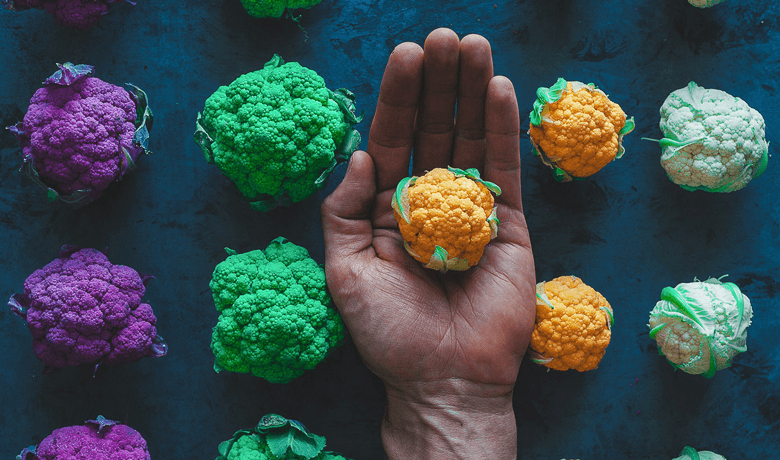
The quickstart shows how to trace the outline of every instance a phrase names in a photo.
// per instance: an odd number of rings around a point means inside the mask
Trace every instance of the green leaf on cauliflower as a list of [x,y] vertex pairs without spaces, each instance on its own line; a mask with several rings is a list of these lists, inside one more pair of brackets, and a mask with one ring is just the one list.
[[692,447],[686,446],[680,454],[680,456],[672,460],[726,460],[726,458],[720,455],[714,453],[710,451],[698,451]]
[[335,452],[323,451],[326,444],[325,437],[312,433],[300,422],[288,419],[278,414],[267,414],[261,418],[260,422],[253,428],[240,430],[235,433],[232,439],[223,442],[218,446],[219,457],[215,460],[348,460]]

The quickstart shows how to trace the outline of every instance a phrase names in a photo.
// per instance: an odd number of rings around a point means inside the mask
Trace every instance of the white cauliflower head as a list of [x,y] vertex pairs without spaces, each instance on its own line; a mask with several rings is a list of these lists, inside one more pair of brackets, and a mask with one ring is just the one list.
[[661,163],[670,179],[686,190],[703,190],[711,192],[730,192],[741,189],[751,180],[764,172],[768,159],[768,143],[765,138],[765,123],[760,113],[750,107],[741,99],[719,90],[702,88],[691,81],[687,87],[675,91],[668,96],[661,108],[660,128],[665,136],[660,142],[662,149]]
[[690,446],[686,446],[681,453],[680,456],[672,460],[726,460],[726,458],[720,455],[710,451],[698,451]]
[[695,281],[691,283],[682,283],[673,288],[667,287],[662,290],[661,299],[650,313],[650,337],[656,340],[660,354],[664,355],[673,366],[691,374],[702,374],[706,377],[712,377],[716,371],[729,367],[734,356],[746,350],[747,327],[751,324],[752,310],[750,301],[734,283],[723,283],[717,279],[711,278],[705,281]]
[[688,0],[690,4],[696,7],[701,8],[705,8],[713,6],[714,6],[726,0]]

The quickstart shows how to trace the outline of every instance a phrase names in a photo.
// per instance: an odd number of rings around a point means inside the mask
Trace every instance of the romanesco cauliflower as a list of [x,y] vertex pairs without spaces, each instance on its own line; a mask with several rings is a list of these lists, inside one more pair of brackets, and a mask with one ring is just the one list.
[[244,199],[259,211],[268,211],[279,205],[286,205],[303,200],[324,187],[327,177],[339,162],[346,161],[360,143],[360,134],[351,127],[363,118],[355,116],[354,94],[345,89],[330,91],[317,73],[294,62],[286,63],[277,55],[260,70],[243,75],[228,86],[222,86],[206,101],[203,115],[198,115],[195,140],[203,150],[207,161],[215,163],[225,176],[235,183]]
[[668,96],[661,108],[660,128],[665,136],[660,141],[662,148],[661,163],[670,179],[686,190],[702,190],[710,192],[730,192],[741,189],[754,178],[760,176],[766,168],[768,160],[768,143],[765,139],[765,124],[762,116],[741,99],[719,90],[703,88],[691,81],[687,87],[675,91]]
[[343,322],[333,305],[327,290],[324,271],[309,255],[307,250],[278,237],[264,250],[257,250],[242,254],[227,249],[229,257],[215,268],[210,286],[217,311],[221,313],[212,335],[211,347],[215,357],[215,371],[225,370],[244,373],[250,372],[273,383],[285,383],[303,374],[304,370],[312,369],[328,355],[330,351],[342,341],[344,334]]
[[650,337],[656,340],[660,354],[664,355],[673,366],[691,374],[702,374],[706,377],[712,377],[716,371],[729,367],[734,356],[746,350],[747,329],[751,322],[752,310],[750,301],[734,283],[725,283],[713,278],[702,282],[682,283],[673,288],[667,287],[662,290],[661,299],[650,313]]

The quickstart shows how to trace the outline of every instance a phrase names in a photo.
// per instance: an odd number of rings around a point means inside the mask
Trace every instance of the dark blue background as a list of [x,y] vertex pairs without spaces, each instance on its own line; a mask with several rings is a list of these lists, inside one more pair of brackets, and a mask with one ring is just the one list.
[[[39,83],[56,70],[56,61],[95,64],[97,77],[116,84],[131,82],[147,91],[156,116],[151,141],[152,155],[141,160],[139,170],[113,186],[100,200],[79,210],[47,203],[43,192],[17,172],[21,154],[10,132],[0,132],[0,297],[20,291],[25,277],[53,259],[62,244],[106,248],[111,260],[157,276],[146,292],[171,351],[165,358],[100,370],[94,379],[89,369],[69,369],[46,377],[31,350],[29,331],[4,308],[0,314],[0,458],[10,458],[56,429],[102,415],[131,425],[146,437],[153,459],[213,459],[218,443],[272,411],[297,419],[328,439],[328,447],[356,459],[383,458],[379,430],[385,397],[379,380],[367,371],[350,341],[316,369],[286,385],[274,385],[249,375],[214,373],[209,333],[218,318],[207,286],[214,266],[225,258],[224,246],[241,252],[261,248],[280,235],[308,248],[318,262],[324,261],[318,205],[343,177],[343,165],[333,174],[328,189],[292,207],[261,215],[242,203],[216,168],[207,164],[192,137],[196,115],[209,95],[241,74],[258,69],[276,53],[318,71],[332,88],[350,87],[367,119],[357,127],[367,139],[385,63],[391,50],[404,40],[420,43],[435,27],[448,26],[462,36],[477,32],[491,40],[496,72],[513,80],[523,115],[529,112],[538,86],[550,86],[559,77],[597,83],[637,121],[637,129],[625,139],[626,155],[587,181],[559,184],[531,152],[527,134],[521,139],[524,202],[540,281],[574,273],[607,297],[616,312],[612,343],[597,371],[554,373],[525,361],[520,371],[514,397],[521,459],[671,459],[687,444],[726,455],[729,460],[778,458],[780,447],[780,359],[778,355],[778,246],[780,209],[777,166],[771,157],[766,173],[743,190],[725,195],[683,191],[668,180],[659,164],[660,147],[640,137],[660,137],[658,108],[668,94],[691,81],[739,96],[765,116],[768,140],[780,143],[778,123],[780,56],[777,1],[731,0],[710,9],[696,9],[683,0],[515,0],[473,1],[327,0],[302,15],[300,26],[289,20],[261,20],[248,17],[238,0],[140,0],[137,7],[118,7],[90,31],[76,32],[57,25],[44,11],[0,12],[0,121],[4,127],[19,121]],[[712,379],[675,372],[658,354],[647,333],[647,316],[664,286],[725,274],[751,298],[755,314],[746,352]]]

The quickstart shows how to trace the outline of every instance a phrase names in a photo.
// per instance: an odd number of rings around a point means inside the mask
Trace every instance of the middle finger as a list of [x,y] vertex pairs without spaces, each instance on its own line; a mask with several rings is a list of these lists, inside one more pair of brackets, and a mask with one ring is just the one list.
[[454,139],[454,126],[456,99],[457,95],[460,41],[456,33],[450,29],[440,28],[430,33],[424,44],[423,90],[416,120],[416,133],[412,158],[414,175],[422,175],[427,171],[437,167],[445,167],[450,165]]

